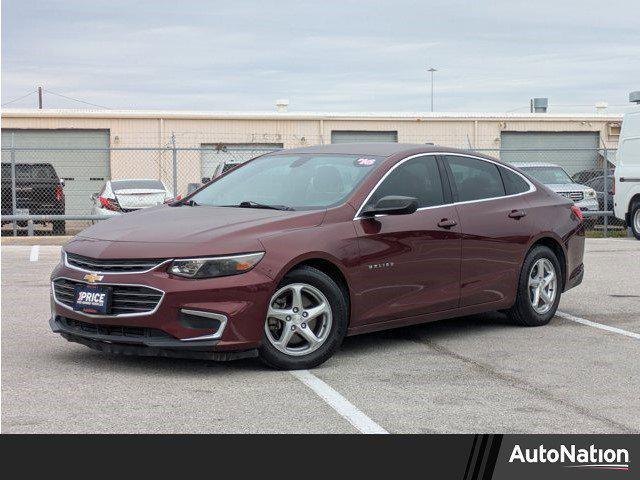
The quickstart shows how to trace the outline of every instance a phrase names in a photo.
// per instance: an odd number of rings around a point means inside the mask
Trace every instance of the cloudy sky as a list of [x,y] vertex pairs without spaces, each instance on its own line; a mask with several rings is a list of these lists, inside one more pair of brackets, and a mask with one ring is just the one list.
[[[429,107],[428,66],[436,67],[436,111],[527,111],[529,97],[548,96],[555,111],[590,111],[593,103],[603,100],[613,106],[627,104],[629,90],[640,90],[640,4],[639,0],[433,1],[426,0],[218,1],[51,1],[2,0],[2,104],[45,86],[45,108],[83,108],[88,106],[53,94],[60,94],[110,108],[129,109],[229,110],[272,110],[276,98],[289,98],[290,110],[351,111],[427,111]],[[32,107],[37,104],[35,94],[6,107]]]

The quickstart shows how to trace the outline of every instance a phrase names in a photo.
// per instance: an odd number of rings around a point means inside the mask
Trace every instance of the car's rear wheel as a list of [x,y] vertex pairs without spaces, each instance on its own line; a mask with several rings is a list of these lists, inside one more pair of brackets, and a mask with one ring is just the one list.
[[270,300],[264,324],[264,339],[259,351],[261,359],[271,367],[290,370],[312,368],[322,363],[332,356],[340,345],[346,333],[348,321],[348,303],[342,290],[331,277],[319,270],[308,266],[302,266],[287,274]]
[[640,240],[640,201],[636,201],[632,206],[630,214],[632,232],[636,239]]
[[65,221],[55,221],[54,220],[52,230],[53,228],[53,234],[56,235],[65,235],[66,231],[65,225]]
[[559,303],[562,287],[562,276],[559,262],[554,252],[546,246],[536,246],[530,251],[525,259],[520,276],[515,304],[506,312],[514,321],[525,326],[541,326],[547,324],[555,314]]

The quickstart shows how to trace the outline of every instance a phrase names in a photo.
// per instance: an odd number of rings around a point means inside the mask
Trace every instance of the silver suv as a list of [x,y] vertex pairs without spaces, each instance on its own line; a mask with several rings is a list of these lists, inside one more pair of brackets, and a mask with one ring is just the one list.
[[512,163],[512,165],[518,168],[528,175],[545,185],[555,192],[573,200],[575,204],[582,211],[597,211],[599,208],[596,191],[592,188],[582,184],[574,183],[573,180],[561,166],[549,163],[529,162],[531,163]]

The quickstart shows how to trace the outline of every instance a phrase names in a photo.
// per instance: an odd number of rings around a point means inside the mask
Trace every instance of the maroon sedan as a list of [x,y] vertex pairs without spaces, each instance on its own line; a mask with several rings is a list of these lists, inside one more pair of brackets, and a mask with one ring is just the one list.
[[70,341],[112,353],[224,359],[258,356],[272,367],[287,369],[309,368],[323,363],[338,349],[345,336],[500,309],[520,325],[539,326],[548,323],[556,311],[561,293],[582,281],[584,240],[581,212],[570,202],[506,163],[473,153],[432,146],[392,144],[341,144],[280,151],[257,158],[229,172],[177,203],[155,207],[102,222],[78,234],[63,250],[61,262],[51,274],[52,329]]

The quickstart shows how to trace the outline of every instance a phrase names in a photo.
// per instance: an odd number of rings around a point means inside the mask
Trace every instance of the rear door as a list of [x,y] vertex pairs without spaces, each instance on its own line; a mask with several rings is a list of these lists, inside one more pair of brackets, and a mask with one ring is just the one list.
[[388,195],[397,195],[417,197],[420,209],[410,215],[382,215],[371,218],[356,217],[354,221],[361,255],[356,266],[352,285],[359,298],[359,309],[354,316],[353,323],[366,324],[456,308],[459,302],[461,241],[456,208],[452,205],[449,190],[443,189],[446,179],[434,155],[424,155],[404,160],[395,166],[373,191],[362,207],[367,206]]
[[527,215],[528,203],[524,194],[534,187],[515,171],[485,159],[455,154],[449,154],[443,157],[450,180],[462,231],[461,294],[461,307],[501,301],[515,296],[521,265],[530,239],[533,234],[531,220]]

